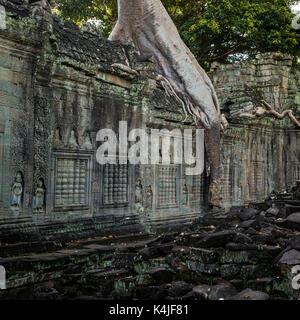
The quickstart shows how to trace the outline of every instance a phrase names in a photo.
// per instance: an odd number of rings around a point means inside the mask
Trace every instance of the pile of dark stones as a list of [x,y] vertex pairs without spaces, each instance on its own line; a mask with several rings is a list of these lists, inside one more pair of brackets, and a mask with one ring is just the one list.
[[226,215],[207,214],[201,220],[183,231],[165,233],[149,241],[144,246],[134,245],[125,248],[120,247],[102,257],[103,268],[98,269],[84,270],[80,266],[64,274],[60,279],[26,288],[26,295],[34,299],[65,299],[88,300],[126,299],[131,300],[178,300],[185,301],[208,300],[300,300],[299,282],[294,268],[300,265],[300,185],[291,192],[273,194],[263,203],[250,204],[246,207],[232,207]]

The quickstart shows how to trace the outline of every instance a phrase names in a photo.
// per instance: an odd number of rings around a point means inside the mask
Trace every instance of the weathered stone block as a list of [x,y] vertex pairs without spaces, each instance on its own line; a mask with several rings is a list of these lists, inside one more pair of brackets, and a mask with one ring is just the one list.
[[233,296],[228,299],[229,300],[269,300],[269,295],[263,292],[258,291],[254,291],[249,288],[247,289],[246,289],[236,295]]
[[232,242],[236,234],[235,232],[229,231],[221,231],[223,232],[218,232],[207,236],[202,240],[199,241],[197,245],[200,247],[210,248],[211,247],[219,247],[226,246],[224,245],[228,242]]
[[221,263],[224,264],[245,264],[250,263],[254,264],[257,263],[257,258],[255,254],[255,253],[248,251],[233,251],[225,250],[221,255]]
[[214,276],[216,276],[220,275],[220,266],[217,264],[206,264],[195,261],[187,260],[186,263],[188,267],[191,271],[195,272],[198,274],[204,274]]
[[240,265],[232,264],[223,264],[225,265],[221,265],[220,270],[221,271],[221,275],[222,279],[228,280],[232,280],[236,278],[239,274],[241,269],[241,266]]

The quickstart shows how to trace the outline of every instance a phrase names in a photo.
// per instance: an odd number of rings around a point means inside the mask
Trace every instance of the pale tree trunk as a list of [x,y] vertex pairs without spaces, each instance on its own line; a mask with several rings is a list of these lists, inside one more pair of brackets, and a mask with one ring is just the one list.
[[219,103],[212,83],[208,76],[198,63],[194,56],[182,40],[174,24],[160,0],[118,0],[118,8],[119,12],[118,21],[109,39],[112,40],[127,40],[133,42],[141,55],[153,54],[156,64],[158,73],[163,76],[169,81],[176,93],[185,103],[187,110],[200,121],[205,129],[205,138],[206,150],[210,165],[211,181],[209,193],[209,203],[220,208],[221,204],[221,187],[223,172],[220,155],[220,140],[221,132],[226,126],[226,120],[220,113]]

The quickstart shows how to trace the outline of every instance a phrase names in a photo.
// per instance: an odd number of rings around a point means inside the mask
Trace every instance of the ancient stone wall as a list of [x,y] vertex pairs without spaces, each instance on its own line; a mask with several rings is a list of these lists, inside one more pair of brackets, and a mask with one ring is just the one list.
[[258,120],[249,120],[242,115],[253,112],[257,106],[261,105],[246,86],[255,89],[263,99],[273,106],[280,113],[288,109],[292,109],[298,120],[300,116],[299,101],[299,67],[292,65],[292,57],[285,55],[273,53],[259,55],[253,60],[226,65],[214,63],[209,74],[213,81],[223,110],[230,122],[230,127],[226,132],[223,138],[223,161],[225,172],[223,191],[223,198],[226,206],[245,204],[250,202],[264,200],[273,190],[288,190],[299,178],[300,150],[299,130],[291,120],[287,117],[281,120],[273,117],[268,117]]
[[96,153],[100,144],[95,137],[100,129],[111,129],[118,134],[120,121],[127,121],[128,130],[139,128],[148,130],[155,129],[193,128],[191,121],[184,125],[180,124],[184,115],[175,98],[168,96],[162,86],[155,81],[154,64],[150,61],[140,61],[136,59],[136,53],[131,44],[107,41],[98,34],[81,30],[77,26],[54,17],[52,21],[36,19],[27,6],[14,6],[14,1],[3,4],[6,9],[6,28],[0,31],[0,60],[2,84],[0,88],[1,118],[1,169],[5,175],[1,177],[1,240],[5,241],[25,238],[33,240],[87,237],[95,235],[112,233],[150,231],[153,225],[159,228],[172,228],[192,221],[203,211],[204,197],[204,177],[186,177],[183,165],[161,165],[135,166],[128,163],[112,165],[99,165],[96,160]]
[[[0,1],[6,12],[6,25],[0,34],[0,240],[7,241],[71,239],[103,234],[138,232],[160,229],[180,228],[206,212],[207,184],[207,171],[200,176],[185,176],[183,164],[137,166],[122,164],[100,166],[96,160],[96,152],[99,145],[96,138],[99,129],[109,128],[118,133],[119,121],[124,120],[128,122],[128,131],[133,128],[156,129],[193,129],[192,118],[183,123],[185,117],[182,107],[174,97],[168,95],[155,76],[155,68],[151,60],[141,61],[131,44],[107,41],[93,31],[83,31],[73,24],[48,15],[47,10],[43,8],[33,12],[27,5],[21,5],[21,1]],[[223,187],[224,206],[228,207],[263,200],[272,190],[291,186],[299,176],[299,130],[287,119],[280,121],[276,119],[251,120],[240,117],[241,113],[251,111],[255,106],[245,91],[244,84],[262,88],[266,99],[278,110],[293,108],[299,114],[298,69],[292,69],[290,57],[269,55],[243,64],[229,65],[214,65],[210,74],[216,86],[223,110],[230,120],[230,127],[224,135],[222,144],[225,175]]]

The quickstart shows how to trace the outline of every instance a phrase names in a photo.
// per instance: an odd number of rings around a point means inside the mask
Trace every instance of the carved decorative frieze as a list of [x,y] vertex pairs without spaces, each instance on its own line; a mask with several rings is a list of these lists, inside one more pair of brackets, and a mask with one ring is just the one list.
[[254,185],[253,183],[255,193],[258,198],[263,197],[264,197],[264,193],[263,195],[262,192],[264,189],[264,163],[261,161],[256,161],[254,162],[253,163],[253,177]]
[[88,207],[89,206],[90,192],[90,158],[86,156],[81,156],[77,154],[71,155],[57,155],[55,163],[55,178],[54,182],[55,190],[54,208],[65,207],[72,207],[81,206]]
[[34,126],[34,185],[38,185],[38,181],[41,177],[45,183],[47,183],[48,161],[49,151],[49,147],[47,143],[48,139],[50,135],[49,118],[50,115],[49,110],[48,100],[42,97],[36,96],[34,100],[34,109],[35,113]]
[[192,176],[192,193],[191,195],[192,197],[191,201],[194,205],[194,203],[200,203],[204,201],[204,176],[203,174],[201,175],[196,175]]
[[300,179],[300,163],[296,163],[295,166],[295,171],[294,169],[295,175],[296,180],[295,178],[295,180],[299,181]]
[[103,170],[103,201],[104,205],[121,204],[126,204],[128,201],[128,164],[105,164]]
[[158,165],[157,168],[158,185],[157,200],[157,207],[159,208],[178,207],[177,191],[179,179],[179,166],[170,166]]
[[231,163],[232,158],[231,149],[231,145],[227,142],[223,147],[222,160],[223,168],[224,176],[223,174],[222,189],[222,196],[223,200],[227,200],[231,199],[232,195],[233,180],[232,161]]

